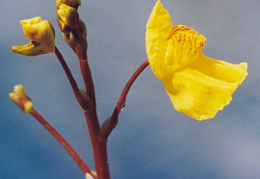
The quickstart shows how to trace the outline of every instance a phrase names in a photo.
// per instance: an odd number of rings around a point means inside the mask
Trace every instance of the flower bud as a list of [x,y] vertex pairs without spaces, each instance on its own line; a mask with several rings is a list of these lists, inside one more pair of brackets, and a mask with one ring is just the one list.
[[9,93],[9,96],[12,100],[14,102],[21,108],[24,113],[26,113],[30,112],[33,107],[33,104],[29,97],[27,96],[25,91],[22,85],[16,85],[13,92]]
[[85,53],[86,55],[88,45],[87,42],[86,38],[87,34],[87,30],[85,25],[83,21],[80,20],[79,22],[79,26],[75,29],[72,29],[70,32],[66,33],[62,33],[62,35],[64,39],[67,43],[74,51],[78,56],[84,56]]
[[68,34],[70,32],[71,32],[72,29],[68,26],[61,20],[59,16],[57,18],[57,23],[60,29],[63,33]]
[[72,7],[65,4],[61,4],[57,10],[57,14],[62,22],[66,25],[72,28],[76,27],[77,25],[78,27],[79,19],[79,15],[76,9]]
[[78,56],[79,58],[86,59],[87,57],[86,53],[88,44],[86,39],[87,31],[86,25],[84,23],[79,17],[79,15],[77,11],[79,5],[81,5],[81,4],[80,0],[57,0],[56,3],[56,11],[58,16],[57,21],[60,28],[62,32],[63,37],[67,43],[74,51]]
[[52,25],[49,21],[45,20],[43,20],[39,17],[35,17],[30,19],[24,20],[21,21],[21,25],[23,29],[24,33],[27,38],[31,40],[30,42],[24,45],[20,46],[16,46],[12,47],[12,49],[15,53],[19,53],[23,55],[32,56],[39,55],[44,53],[48,53],[55,52],[55,33],[54,29]]
[[81,0],[56,0],[56,8],[59,8],[60,5],[65,4],[72,7],[76,9],[78,9],[78,6],[81,6]]
[[[94,179],[94,177],[92,177],[89,173],[85,173],[85,178],[88,179]],[[95,171],[91,171],[91,174],[95,176],[96,177],[97,177],[97,173]]]

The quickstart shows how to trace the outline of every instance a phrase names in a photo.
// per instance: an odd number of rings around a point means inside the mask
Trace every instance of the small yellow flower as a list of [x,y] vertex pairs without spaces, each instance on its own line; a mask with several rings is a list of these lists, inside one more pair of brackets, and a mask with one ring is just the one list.
[[55,34],[54,29],[52,25],[49,21],[45,20],[43,20],[39,17],[35,17],[30,19],[24,20],[21,21],[21,25],[23,29],[24,33],[27,38],[31,40],[30,42],[24,45],[20,46],[13,46],[12,49],[15,53],[19,53],[23,55],[30,56],[41,55],[39,54],[55,52]]
[[232,99],[232,94],[243,81],[247,75],[247,63],[233,64],[203,56],[202,50],[206,42],[206,38],[194,30],[184,25],[178,25],[173,27],[169,13],[163,7],[159,0],[153,10],[147,23],[146,42],[146,49],[149,62],[153,72],[159,79],[163,81],[164,86],[172,101],[173,105],[177,111],[184,113],[198,120],[203,120],[214,117],[218,111],[223,109],[225,105],[229,104]]
[[24,113],[26,113],[30,112],[33,107],[33,104],[29,98],[30,97],[27,97],[26,93],[22,85],[16,85],[13,92],[9,93],[9,96],[12,100],[14,102],[21,108]]

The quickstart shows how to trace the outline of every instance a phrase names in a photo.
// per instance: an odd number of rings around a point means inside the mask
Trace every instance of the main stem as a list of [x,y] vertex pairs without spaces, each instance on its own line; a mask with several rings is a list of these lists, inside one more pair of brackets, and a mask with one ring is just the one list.
[[[57,47],[55,49],[55,53],[57,56],[68,78],[78,102],[80,103],[85,115],[92,144],[94,156],[95,164],[96,171],[99,179],[108,179],[110,178],[108,162],[107,151],[107,141],[101,140],[100,141],[99,132],[100,128],[99,124],[96,110],[96,106],[94,86],[90,69],[87,58],[87,55],[78,56],[80,64],[80,67],[84,81],[86,90],[86,92],[92,102],[92,107],[87,106],[88,103],[83,99],[79,91],[79,89],[76,82],[73,77],[65,61],[62,56]],[[89,109],[91,110],[86,110]]]
[[100,179],[110,179],[109,167],[108,163],[107,150],[107,141],[103,141],[99,140],[99,132],[95,129],[97,129],[97,126],[92,122],[96,117],[96,115],[92,113],[86,112],[84,112],[86,119],[90,136],[92,144],[94,157],[96,171],[97,173],[97,178]]
[[97,178],[100,179],[110,179],[109,167],[108,163],[107,150],[107,140],[100,140],[99,134],[100,128],[100,127],[97,115],[96,106],[95,94],[94,85],[92,77],[90,68],[88,63],[87,56],[78,56],[79,58],[80,65],[81,71],[84,81],[87,94],[92,101],[92,109],[88,111],[84,110],[85,117],[86,119],[89,132],[93,148],[94,159],[95,161],[95,166],[97,174]]

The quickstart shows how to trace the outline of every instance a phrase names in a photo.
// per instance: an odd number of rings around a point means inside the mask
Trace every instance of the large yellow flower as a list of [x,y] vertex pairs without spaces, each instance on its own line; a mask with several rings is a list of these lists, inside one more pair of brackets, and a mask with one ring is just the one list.
[[159,79],[163,81],[165,89],[169,95],[176,110],[186,114],[198,120],[204,120],[209,118],[213,118],[218,111],[223,109],[225,105],[229,104],[232,99],[232,94],[243,81],[247,75],[247,63],[233,64],[203,56],[202,50],[206,42],[206,38],[194,30],[184,25],[178,25],[173,27],[169,13],[163,7],[159,0],[153,10],[147,23],[146,42],[146,48],[149,62],[153,72]]

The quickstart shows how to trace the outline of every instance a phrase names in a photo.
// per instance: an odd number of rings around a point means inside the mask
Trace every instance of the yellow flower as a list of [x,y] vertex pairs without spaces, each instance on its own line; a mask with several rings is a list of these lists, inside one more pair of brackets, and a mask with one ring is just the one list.
[[24,20],[21,21],[21,25],[23,29],[24,33],[27,38],[31,40],[30,42],[24,45],[20,46],[13,46],[12,49],[15,53],[19,53],[23,55],[30,56],[41,55],[39,54],[55,52],[55,34],[54,29],[52,25],[49,21],[45,20],[43,20],[39,17],[35,17],[30,19]]
[[16,85],[13,92],[9,93],[9,96],[12,100],[14,102],[21,108],[24,113],[26,113],[30,112],[33,107],[33,104],[29,98],[30,97],[27,97],[26,93],[22,85]]
[[149,62],[153,72],[159,79],[163,81],[165,89],[169,95],[176,110],[198,120],[203,120],[214,117],[218,111],[223,109],[225,105],[229,104],[232,99],[232,94],[243,81],[247,75],[247,63],[233,64],[203,56],[202,50],[206,42],[206,38],[194,30],[184,25],[178,25],[173,27],[169,13],[163,7],[159,0],[153,10],[147,23],[146,42],[146,49]]

